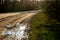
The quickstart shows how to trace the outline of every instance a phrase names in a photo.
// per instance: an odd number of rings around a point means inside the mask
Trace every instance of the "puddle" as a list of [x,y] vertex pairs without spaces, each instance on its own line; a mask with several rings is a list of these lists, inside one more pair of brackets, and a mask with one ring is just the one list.
[[23,40],[21,39],[26,40],[24,39],[28,40],[29,34],[28,36],[28,32],[24,31],[27,30],[28,26],[27,28],[27,24],[22,24],[24,23],[21,24],[17,23],[15,28],[11,29],[12,30],[7,30],[7,29],[2,32],[2,35],[9,35],[7,37],[2,40],[9,40],[7,39],[12,40]]

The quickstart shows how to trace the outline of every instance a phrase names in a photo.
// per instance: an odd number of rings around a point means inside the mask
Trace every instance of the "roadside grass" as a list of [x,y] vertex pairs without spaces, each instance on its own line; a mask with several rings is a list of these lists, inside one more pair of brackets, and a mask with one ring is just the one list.
[[60,29],[59,25],[60,27],[60,23],[54,19],[50,19],[48,15],[47,15],[43,12],[39,12],[38,14],[33,17],[30,23],[31,25],[31,29],[30,36],[30,40],[57,40],[59,38],[55,38],[58,36],[55,34],[58,34],[56,30],[60,30]]

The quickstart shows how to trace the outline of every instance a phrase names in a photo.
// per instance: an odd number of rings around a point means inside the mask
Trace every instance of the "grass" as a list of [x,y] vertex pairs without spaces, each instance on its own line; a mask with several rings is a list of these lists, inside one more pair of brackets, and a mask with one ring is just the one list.
[[[44,12],[40,12],[32,18],[32,20],[31,20],[31,32],[30,32],[30,40],[57,40],[58,38],[56,38],[58,36],[54,34],[58,34],[56,30],[60,30],[60,27],[59,27],[60,26],[60,23],[54,19],[50,19],[49,16],[47,15]],[[57,24],[59,24],[59,26],[57,27]],[[56,38],[56,39],[55,38]]]

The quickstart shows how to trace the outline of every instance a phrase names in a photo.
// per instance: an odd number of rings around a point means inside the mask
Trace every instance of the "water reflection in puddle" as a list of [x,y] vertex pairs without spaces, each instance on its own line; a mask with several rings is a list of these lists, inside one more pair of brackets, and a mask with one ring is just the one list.
[[[21,24],[17,23],[15,28],[14,28],[10,30],[4,30],[2,33],[2,35],[11,35],[16,39],[20,40],[24,38],[28,39],[28,36],[30,36],[25,33],[28,33],[24,31],[27,29],[27,24]],[[5,39],[4,38],[4,40],[5,40]],[[6,40],[7,40],[7,39],[6,38]],[[11,38],[11,40],[12,40],[12,39]]]

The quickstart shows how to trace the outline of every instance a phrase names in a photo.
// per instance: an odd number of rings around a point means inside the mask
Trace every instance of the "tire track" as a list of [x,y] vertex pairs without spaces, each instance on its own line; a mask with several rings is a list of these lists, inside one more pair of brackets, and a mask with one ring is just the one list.
[[11,25],[12,24],[17,20],[27,15],[28,14],[17,14],[19,15],[10,16],[0,19],[1,20],[0,23],[0,28],[2,26],[3,27],[7,25]]

